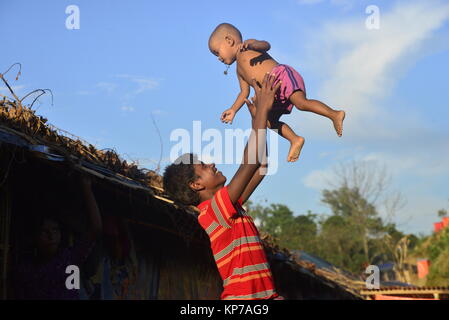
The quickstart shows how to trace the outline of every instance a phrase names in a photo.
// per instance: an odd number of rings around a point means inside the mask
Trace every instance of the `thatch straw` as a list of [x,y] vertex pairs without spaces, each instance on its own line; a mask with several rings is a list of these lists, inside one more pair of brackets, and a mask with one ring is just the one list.
[[124,177],[141,183],[160,192],[163,192],[162,181],[161,177],[155,172],[147,169],[139,169],[135,163],[129,163],[125,160],[122,160],[116,152],[112,150],[99,150],[92,145],[84,141],[80,138],[55,126],[48,123],[46,118],[36,115],[34,110],[24,106],[20,109],[17,101],[12,101],[4,97],[0,102],[0,125],[6,130],[11,131],[27,140],[30,144],[43,145],[47,145],[52,153],[64,156],[70,161],[74,156],[90,163],[104,167]]

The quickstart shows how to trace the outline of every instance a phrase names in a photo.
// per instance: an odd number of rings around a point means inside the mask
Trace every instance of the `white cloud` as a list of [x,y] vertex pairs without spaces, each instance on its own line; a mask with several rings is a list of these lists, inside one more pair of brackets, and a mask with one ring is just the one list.
[[108,82],[99,82],[94,86],[96,87],[104,90],[109,94],[114,92],[118,86],[117,84]]
[[156,88],[159,86],[159,82],[156,80],[152,78],[137,76],[125,74],[121,74],[116,76],[116,77],[120,78],[127,79],[136,84],[137,84],[137,89],[133,91],[133,94],[136,95]]
[[321,3],[325,0],[298,0],[299,5],[300,4],[309,5]]
[[122,106],[121,109],[123,111],[128,112],[132,112],[136,109],[134,107],[130,106]]
[[309,188],[314,189],[319,191],[329,187],[329,181],[332,180],[333,174],[331,169],[324,169],[322,170],[314,170],[309,173],[303,180],[304,185]]
[[[347,150],[339,154],[334,155],[333,163],[337,162],[344,163],[350,160],[375,163],[379,164],[385,167],[392,176],[393,180],[400,180],[401,178],[418,179],[426,179],[428,180],[449,175],[449,166],[447,160],[449,157],[449,141],[446,148],[442,148],[437,156],[431,152],[433,147],[429,150],[426,150],[426,146],[420,146],[419,153],[417,149],[404,151],[399,153],[394,150],[390,151],[374,151],[362,152],[359,150]],[[334,180],[334,173],[332,167],[331,167],[311,171],[303,180],[304,185],[309,188],[317,190],[321,190],[330,186],[330,182]]]
[[151,110],[151,115],[163,115],[167,113],[160,109],[153,109],[155,110]]
[[[449,175],[449,167],[446,162],[449,157],[449,147],[436,156],[425,151],[421,152],[400,153],[394,152],[372,152],[364,153],[359,151],[355,151],[351,154],[346,152],[345,159],[353,159],[378,164],[385,167],[392,178],[392,188],[400,191],[405,202],[404,207],[397,211],[393,219],[400,229],[406,232],[418,233],[416,232],[429,233],[432,228],[432,223],[438,220],[436,213],[440,208],[447,207],[447,200],[448,196],[437,195],[433,189],[433,180],[441,180],[441,177]],[[313,170],[303,178],[303,184],[307,187],[319,191],[325,189],[333,188],[332,183],[337,180],[334,171],[334,166],[330,165],[321,169]],[[378,209],[381,216],[386,218],[385,208],[379,205]]]
[[352,6],[354,2],[353,0],[297,0],[298,4],[303,5],[313,5],[327,2],[331,4],[332,5],[341,6],[347,9],[351,7],[353,7]]
[[[20,96],[26,92],[24,92],[25,86],[23,85],[18,85],[16,86],[11,86],[11,88],[16,95],[21,99],[21,97]],[[0,87],[0,94],[11,98],[13,99],[13,97],[11,93],[7,87],[6,86],[4,87]]]
[[403,230],[410,233],[424,233],[429,234],[433,229],[433,223],[441,220],[437,215],[438,210],[447,206],[447,199],[443,199],[438,197],[426,194],[422,194],[422,192],[418,192],[411,194],[407,198],[407,203],[404,208],[397,213],[395,221],[400,230]]
[[[159,82],[157,80],[150,78],[125,74],[119,74],[114,77],[124,79],[130,83],[134,86],[129,89],[129,86],[125,92],[123,88],[128,84],[122,82],[120,83],[101,81],[95,84],[95,87],[101,89],[105,91],[109,94],[116,92],[120,94],[122,102],[122,104],[128,104],[130,100],[134,98],[138,95],[148,91],[153,90],[159,86]],[[121,107],[121,110],[126,111],[134,111],[134,108],[125,105]],[[91,93],[85,90],[76,92],[79,95],[87,95]],[[120,91],[117,89],[120,88]]]
[[330,156],[332,154],[329,152],[321,152],[319,155],[320,158],[325,158]]
[[412,153],[404,152],[400,153],[386,152],[375,152],[367,154],[363,157],[363,160],[370,161],[374,161],[386,164],[393,174],[398,176],[403,175],[408,177],[413,176],[425,178],[431,178],[449,174],[449,167],[447,163],[447,160],[449,156],[449,150],[441,150],[440,155],[436,156],[427,152],[416,152]]
[[136,78],[132,80],[138,84],[138,89],[134,92],[137,94],[150,90],[154,89],[155,88],[159,85],[158,82],[152,79],[138,78]]
[[[399,3],[388,12],[380,8],[380,30],[368,30],[365,26],[365,16],[345,22],[331,21],[324,24],[320,30],[314,30],[308,49],[309,57],[305,63],[312,67],[312,71],[326,79],[318,92],[318,97],[310,97],[319,99],[332,106],[345,108],[347,115],[343,132],[361,139],[390,139],[396,136],[397,124],[390,119],[395,106],[384,106],[384,100],[392,91],[397,82],[407,69],[413,65],[422,55],[432,53],[428,46],[428,41],[432,36],[449,18],[449,4],[435,1],[412,1]],[[327,140],[329,123],[324,120],[316,120],[316,116],[295,113],[296,120],[303,118],[312,120],[301,123],[302,127]],[[400,119],[408,121],[411,119]]]
[[[387,105],[384,98],[394,93],[394,87],[405,72],[421,58],[443,48],[434,34],[449,18],[449,4],[435,1],[400,2],[388,12],[380,9],[380,30],[366,30],[363,19],[341,22],[326,23],[320,31],[313,34],[313,43],[310,47],[310,60],[306,61],[319,76],[325,79],[318,93],[317,98],[333,106],[345,106],[347,113],[344,129],[343,142],[345,149],[340,149],[329,161],[344,161],[350,159],[373,161],[383,164],[391,174],[395,185],[399,185],[407,203],[404,208],[397,213],[395,220],[404,231],[411,232],[429,232],[436,217],[436,212],[447,200],[442,191],[437,189],[444,177],[449,177],[449,143],[446,130],[434,128],[434,124],[425,122],[419,112],[423,112],[429,106],[422,106],[422,111],[415,109],[415,113],[401,114],[395,110],[396,105]],[[335,139],[330,130],[328,121],[307,113],[302,113],[296,117],[301,123],[300,127],[312,138]],[[306,187],[318,190],[329,187],[329,183],[333,178],[332,165],[311,172],[302,180]]]

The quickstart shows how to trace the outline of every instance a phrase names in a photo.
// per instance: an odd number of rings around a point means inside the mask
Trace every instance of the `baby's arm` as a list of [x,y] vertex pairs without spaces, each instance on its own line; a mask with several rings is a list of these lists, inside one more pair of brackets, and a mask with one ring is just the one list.
[[245,102],[245,101],[248,97],[250,93],[250,86],[238,73],[238,78],[240,86],[240,92],[236,100],[231,108],[232,109],[236,111],[234,112],[238,112]]
[[240,92],[233,105],[228,109],[223,112],[221,116],[221,121],[225,123],[232,123],[236,113],[240,110],[243,105],[248,97],[250,93],[250,86],[238,73],[238,78],[240,86]]
[[252,50],[261,52],[265,52],[270,50],[271,46],[269,42],[261,40],[249,39],[247,41],[246,39],[242,45],[242,49],[245,50]]

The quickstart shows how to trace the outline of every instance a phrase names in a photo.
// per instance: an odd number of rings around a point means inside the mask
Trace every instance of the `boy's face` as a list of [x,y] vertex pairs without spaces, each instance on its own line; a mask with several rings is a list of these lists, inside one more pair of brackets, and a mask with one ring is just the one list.
[[238,47],[236,42],[231,36],[227,36],[225,39],[212,39],[209,46],[210,51],[216,56],[217,56],[220,61],[225,64],[230,65],[235,62],[236,58],[237,50]]
[[194,164],[195,175],[196,174],[198,178],[192,183],[192,188],[196,190],[201,191],[206,189],[209,190],[213,190],[222,187],[225,183],[227,179],[220,171],[216,168],[214,163],[210,164],[206,164],[202,162],[200,163]]

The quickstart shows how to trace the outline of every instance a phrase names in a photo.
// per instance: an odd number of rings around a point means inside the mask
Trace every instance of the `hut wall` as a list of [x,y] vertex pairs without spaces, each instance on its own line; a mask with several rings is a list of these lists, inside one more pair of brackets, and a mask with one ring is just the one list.
[[[100,180],[93,185],[95,194],[103,219],[103,235],[92,251],[84,265],[80,266],[81,274],[81,288],[79,292],[79,299],[218,299],[222,290],[220,277],[214,263],[208,244],[194,239],[187,241],[167,213],[167,204],[151,197],[146,198],[135,194],[119,187],[103,185]],[[86,215],[81,191],[76,179],[77,173],[67,170],[67,165],[54,163],[22,154],[20,161],[15,161],[10,168],[8,180],[11,194],[11,232],[9,236],[11,247],[9,268],[5,272],[8,284],[7,299],[14,299],[14,269],[21,255],[31,252],[33,243],[33,222],[37,216],[50,214],[57,217],[63,225],[63,246],[71,246],[78,237],[86,231]],[[0,221],[3,228],[6,215],[3,206],[0,206]],[[3,253],[1,257],[2,267],[5,260]],[[2,242],[5,235],[2,231]],[[2,152],[0,158],[6,155]]]

